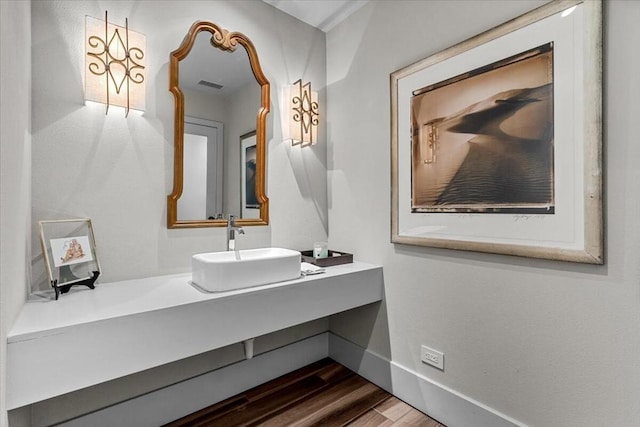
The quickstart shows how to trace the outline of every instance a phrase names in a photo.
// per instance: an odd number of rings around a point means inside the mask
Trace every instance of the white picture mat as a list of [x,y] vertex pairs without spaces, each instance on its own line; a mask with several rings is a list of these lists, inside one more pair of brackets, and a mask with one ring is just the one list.
[[[584,50],[582,44],[583,20],[583,5],[579,5],[573,13],[566,17],[556,14],[399,79],[397,87],[398,160],[398,236],[454,239],[473,242],[489,242],[572,249],[581,249],[584,243],[584,163],[583,130],[584,110],[582,69]],[[411,145],[410,100],[413,91],[541,45],[550,41],[554,42],[554,113],[555,215],[511,214],[449,214],[445,213],[429,214],[411,213]]]

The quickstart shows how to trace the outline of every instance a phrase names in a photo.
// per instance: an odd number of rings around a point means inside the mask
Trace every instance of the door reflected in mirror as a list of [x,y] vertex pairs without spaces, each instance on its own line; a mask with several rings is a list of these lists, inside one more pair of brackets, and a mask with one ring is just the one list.
[[223,123],[190,117],[185,117],[184,146],[184,158],[183,193],[178,202],[178,218],[182,220],[224,219],[224,212],[222,200],[223,192],[223,142],[224,128]]
[[247,37],[239,33],[230,33],[209,22],[195,22],[179,48],[170,54],[170,90],[174,95],[175,107],[174,162],[174,177],[173,192],[168,197],[167,222],[169,228],[226,226],[228,215],[238,216],[240,225],[268,225],[268,200],[265,190],[266,116],[269,110],[269,84],[262,72],[254,46]]

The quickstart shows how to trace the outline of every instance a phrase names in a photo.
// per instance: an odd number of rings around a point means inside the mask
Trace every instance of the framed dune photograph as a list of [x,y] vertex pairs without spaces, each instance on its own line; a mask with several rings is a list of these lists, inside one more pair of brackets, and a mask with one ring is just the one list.
[[411,99],[412,141],[412,212],[488,212],[553,213],[553,43],[537,47],[472,71],[414,91]]
[[392,243],[399,243],[599,264],[603,262],[601,188],[601,86],[602,5],[600,1],[550,3],[506,23],[391,74],[391,101]]

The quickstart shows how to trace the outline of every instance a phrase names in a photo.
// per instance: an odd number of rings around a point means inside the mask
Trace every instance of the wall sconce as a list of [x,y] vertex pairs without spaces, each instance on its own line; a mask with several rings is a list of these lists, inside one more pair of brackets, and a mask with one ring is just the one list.
[[145,107],[145,64],[144,59],[145,35],[129,30],[128,25],[128,19],[125,19],[125,27],[109,24],[106,10],[104,21],[87,16],[85,21],[86,27],[85,49],[86,53],[85,70],[85,100],[106,104],[106,115],[110,105],[125,107],[125,118],[130,108],[143,111]]
[[288,104],[287,111],[289,125],[288,130],[289,133],[284,140],[290,140],[294,146],[297,145],[305,146],[314,145],[317,141],[318,113],[318,97],[317,92],[311,90],[311,86],[310,81],[303,85],[301,79],[290,86],[285,97],[285,102]]

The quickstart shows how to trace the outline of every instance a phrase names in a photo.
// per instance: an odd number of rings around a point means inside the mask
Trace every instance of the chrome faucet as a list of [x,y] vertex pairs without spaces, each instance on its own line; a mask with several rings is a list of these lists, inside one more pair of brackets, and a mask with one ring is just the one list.
[[240,234],[244,234],[244,230],[241,226],[237,226],[235,222],[237,218],[230,214],[227,229],[227,251],[236,251],[235,235],[236,231]]

